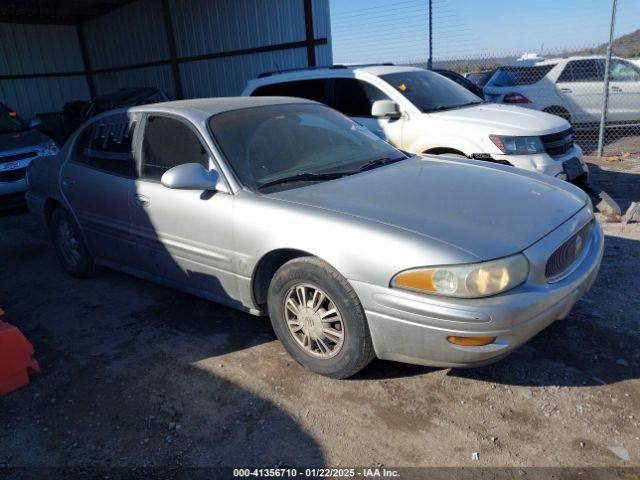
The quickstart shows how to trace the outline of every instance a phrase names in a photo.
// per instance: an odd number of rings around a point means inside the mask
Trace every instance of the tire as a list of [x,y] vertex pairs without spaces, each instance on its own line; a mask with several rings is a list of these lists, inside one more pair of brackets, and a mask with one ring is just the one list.
[[95,276],[97,272],[93,259],[85,245],[77,225],[68,212],[61,208],[57,208],[52,214],[49,224],[50,237],[59,260],[67,273],[76,278],[87,278]]
[[331,378],[342,379],[352,376],[366,366],[375,356],[367,322],[363,308],[355,292],[344,277],[332,267],[316,257],[300,257],[285,263],[275,274],[270,284],[268,294],[268,309],[274,331],[288,353],[300,364],[312,371]]

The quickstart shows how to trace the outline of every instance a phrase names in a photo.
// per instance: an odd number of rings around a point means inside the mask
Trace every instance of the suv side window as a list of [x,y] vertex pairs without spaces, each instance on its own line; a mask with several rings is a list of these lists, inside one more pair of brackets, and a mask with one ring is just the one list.
[[587,59],[585,60],[575,60],[568,62],[568,63],[558,79],[557,83],[582,82],[604,82],[604,59]]
[[259,87],[251,93],[251,96],[281,96],[294,97],[314,100],[322,103],[326,103],[327,79],[312,79],[310,80],[303,80],[271,84]]
[[611,81],[626,82],[636,82],[640,81],[640,71],[629,63],[627,62],[615,59],[611,59],[610,76]]
[[136,125],[126,113],[121,114],[112,115],[93,122],[81,133],[75,148],[74,161],[114,174],[135,178],[135,163],[132,144]]
[[335,109],[348,116],[355,117],[371,117],[371,107],[374,101],[389,99],[389,97],[378,88],[366,82],[360,80],[349,78],[334,78],[333,101],[331,105]]
[[170,168],[187,163],[200,163],[205,169],[209,170],[209,154],[198,137],[189,126],[178,120],[163,116],[149,116],[145,124],[142,147],[141,179],[159,181],[164,173]]

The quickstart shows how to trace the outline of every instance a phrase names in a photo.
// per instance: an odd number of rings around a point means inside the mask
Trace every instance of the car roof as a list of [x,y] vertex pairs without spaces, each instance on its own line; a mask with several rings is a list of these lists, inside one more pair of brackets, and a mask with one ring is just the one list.
[[299,98],[287,97],[219,97],[217,98],[204,98],[156,103],[138,106],[127,109],[130,112],[149,112],[172,114],[188,117],[195,121],[203,121],[214,115],[219,113],[247,108],[276,105],[304,103],[315,104],[319,102]]
[[292,70],[265,74],[255,79],[249,80],[248,85],[254,86],[263,85],[298,79],[304,79],[342,77],[349,76],[350,73],[363,72],[376,76],[394,73],[413,71],[422,71],[425,69],[411,66],[400,66],[385,64],[378,64],[376,65],[345,65],[318,67],[307,69]]
[[[607,58],[603,55],[590,55],[586,56],[579,56],[557,57],[552,58],[519,60],[510,63],[505,66],[521,66],[525,67],[530,66],[541,66],[545,65],[554,64],[576,60],[584,60],[603,59]],[[612,58],[620,58],[618,57],[612,56]]]

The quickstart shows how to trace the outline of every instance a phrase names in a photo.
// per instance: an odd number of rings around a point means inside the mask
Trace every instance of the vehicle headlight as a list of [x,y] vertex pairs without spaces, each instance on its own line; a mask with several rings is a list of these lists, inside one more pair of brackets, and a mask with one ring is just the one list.
[[46,144],[40,148],[40,151],[39,156],[53,156],[58,154],[60,150],[58,146],[54,141],[51,141]]
[[593,218],[594,215],[594,208],[593,203],[589,195],[587,194],[586,204],[586,208],[589,213]]
[[505,154],[520,155],[542,153],[544,153],[545,149],[539,136],[506,136],[490,135],[489,137],[499,150]]
[[391,281],[391,287],[419,292],[446,296],[466,298],[477,298],[489,296],[509,290],[521,284],[526,280],[529,270],[529,264],[524,255],[518,254],[513,256],[491,261],[473,264],[442,266],[411,269],[399,273]]

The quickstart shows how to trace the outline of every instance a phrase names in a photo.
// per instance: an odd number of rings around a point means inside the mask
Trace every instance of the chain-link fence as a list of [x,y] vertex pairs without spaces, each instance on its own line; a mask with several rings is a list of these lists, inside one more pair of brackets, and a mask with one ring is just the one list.
[[496,0],[477,2],[462,0],[372,0],[365,3],[332,1],[332,30],[334,63],[356,63],[389,62],[428,68],[431,59],[432,68],[493,103],[509,104],[551,113],[567,119],[572,125],[576,139],[587,155],[597,155],[601,146],[603,155],[640,155],[640,3],[636,0],[567,0],[561,3],[548,0],[515,3]]

